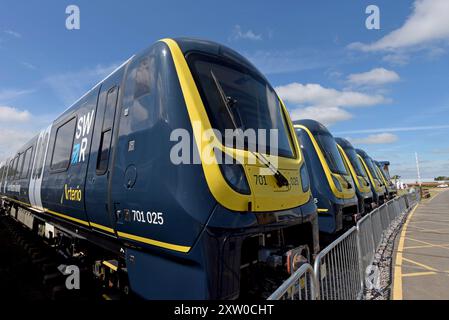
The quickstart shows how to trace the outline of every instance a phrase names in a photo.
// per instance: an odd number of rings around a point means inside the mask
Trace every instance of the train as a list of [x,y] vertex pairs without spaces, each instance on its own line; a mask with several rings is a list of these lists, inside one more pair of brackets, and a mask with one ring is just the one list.
[[334,235],[346,229],[346,226],[354,224],[360,212],[358,200],[355,189],[355,184],[351,175],[337,147],[337,143],[332,135],[325,126],[315,120],[305,119],[296,121],[295,120],[294,125],[298,139],[300,142],[310,177],[312,193],[318,208],[319,229],[322,234],[323,242],[326,242],[327,235]]
[[339,150],[346,165],[350,172],[353,179],[358,200],[358,206],[360,214],[364,215],[372,211],[377,205],[373,199],[373,193],[370,185],[369,178],[368,174],[360,161],[354,148],[350,142],[346,139],[337,137],[335,139]]
[[53,249],[64,254],[69,263],[80,265],[108,289],[118,293],[120,297],[136,297],[146,299],[227,299],[266,298],[306,262],[311,262],[323,246],[336,237],[388,197],[385,179],[390,179],[377,170],[374,161],[363,151],[355,148],[346,140],[334,137],[324,125],[311,119],[292,122],[286,107],[264,75],[247,59],[232,49],[212,41],[190,38],[165,38],[130,58],[68,108],[48,126],[0,164],[0,213],[9,215],[41,238]]
[[387,190],[383,181],[378,171],[373,159],[362,149],[355,149],[359,159],[368,175],[370,182],[371,188],[375,201],[379,206],[384,203],[387,199]]
[[380,176],[386,188],[386,195],[388,199],[392,199],[393,198],[397,195],[397,191],[396,187],[392,181],[388,171],[389,170],[384,167],[388,167],[389,163],[388,161],[384,161],[382,162],[378,161],[374,161],[374,162],[377,167],[379,172],[379,176]]
[[[19,209],[34,218],[28,226],[56,240],[63,237],[77,256],[84,256],[93,247],[103,247],[92,259],[96,275],[107,273],[112,265],[122,292],[131,292],[145,299],[228,299],[247,297],[265,297],[303,262],[319,250],[316,206],[310,191],[304,161],[286,108],[264,76],[245,58],[233,50],[215,42],[187,38],[161,39],[144,51],[133,56],[71,106],[50,125],[11,156],[3,170],[1,193],[5,210],[16,213]],[[212,153],[232,161],[209,161],[207,128],[223,133],[229,129],[236,130],[241,128],[257,130],[277,130],[279,141],[275,155],[260,152],[252,146],[215,142]],[[255,143],[267,147],[270,142],[261,138]]]

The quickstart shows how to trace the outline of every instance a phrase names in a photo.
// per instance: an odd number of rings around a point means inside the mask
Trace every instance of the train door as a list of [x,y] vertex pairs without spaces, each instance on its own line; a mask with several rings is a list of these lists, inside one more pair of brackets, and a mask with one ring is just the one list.
[[105,81],[102,85],[98,101],[97,114],[95,120],[90,159],[87,172],[86,185],[86,194],[85,203],[91,226],[96,230],[110,235],[114,235],[114,227],[113,220],[109,211],[108,190],[109,186],[112,150],[113,146],[113,140],[116,118],[116,112],[123,73],[123,69]]
[[62,218],[87,226],[89,226],[89,220],[85,208],[85,182],[90,155],[93,127],[95,119],[99,90],[98,86],[87,94],[73,106],[69,111],[54,122],[53,127],[48,154],[48,160],[45,165],[49,168],[44,177],[42,188],[43,197],[42,198],[43,203],[48,212]]
[[36,150],[32,168],[29,186],[29,200],[32,207],[38,210],[43,211],[44,209],[42,204],[41,191],[44,169],[46,159],[48,151],[48,147],[50,136],[51,129],[52,125],[48,127],[40,133],[36,145]]

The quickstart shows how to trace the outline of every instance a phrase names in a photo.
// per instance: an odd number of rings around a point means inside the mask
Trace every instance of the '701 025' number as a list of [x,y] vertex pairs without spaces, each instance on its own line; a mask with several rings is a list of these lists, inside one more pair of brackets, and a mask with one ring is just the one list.
[[132,210],[133,216],[133,221],[144,223],[160,225],[163,225],[164,223],[163,213],[159,212],[151,212],[149,211],[145,213],[146,212],[136,210]]

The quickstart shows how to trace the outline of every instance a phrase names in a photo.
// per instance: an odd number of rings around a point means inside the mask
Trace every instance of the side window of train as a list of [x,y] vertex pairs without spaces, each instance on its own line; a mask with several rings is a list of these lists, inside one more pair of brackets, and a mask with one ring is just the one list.
[[9,182],[11,180],[12,172],[13,165],[14,159],[13,159],[9,161],[8,169],[7,180]]
[[150,57],[145,57],[147,58],[142,59],[139,64],[136,70],[135,80],[134,95],[134,99],[138,100],[139,99],[151,93],[150,68]]
[[28,178],[31,162],[33,147],[31,147],[26,150],[24,158],[23,170],[22,171],[21,178],[24,179]]
[[107,94],[105,110],[101,133],[100,145],[98,154],[97,159],[97,164],[96,171],[97,175],[104,175],[107,171],[109,160],[111,143],[112,139],[112,130],[114,122],[119,89],[117,86],[115,86],[109,90]]
[[21,177],[23,168],[24,160],[25,153],[21,153],[19,156],[17,168],[15,179],[20,179]]
[[50,168],[53,173],[66,171],[68,168],[70,163],[71,151],[72,151],[74,138],[76,121],[76,117],[63,124],[57,129],[56,134],[53,152]]
[[11,176],[11,180],[14,180],[16,175],[17,170],[18,156],[16,156],[13,161],[12,165]]

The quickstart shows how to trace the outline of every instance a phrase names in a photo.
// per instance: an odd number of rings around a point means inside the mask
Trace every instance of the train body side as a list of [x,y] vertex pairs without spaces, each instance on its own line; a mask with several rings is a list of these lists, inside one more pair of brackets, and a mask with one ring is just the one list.
[[[173,130],[180,129],[192,137],[194,133],[185,102],[185,94],[181,87],[171,50],[167,44],[161,41],[131,59],[90,91],[21,149],[18,156],[29,149],[33,149],[28,174],[7,180],[9,175],[4,173],[2,196],[15,205],[26,207],[42,217],[61,222],[71,230],[96,234],[121,247],[131,287],[139,295],[145,298],[161,298],[219,299],[238,297],[241,284],[239,275],[242,257],[240,253],[248,238],[261,233],[278,233],[280,229],[293,228],[307,224],[310,228],[308,243],[311,250],[316,253],[318,249],[316,207],[308,189],[299,194],[302,204],[264,212],[234,211],[221,204],[211,192],[201,164],[176,166],[170,157],[172,149],[179,142],[172,137]],[[199,157],[194,139],[190,139],[191,161]],[[293,244],[298,245],[304,235],[292,233]]]

